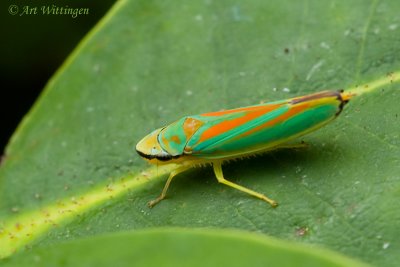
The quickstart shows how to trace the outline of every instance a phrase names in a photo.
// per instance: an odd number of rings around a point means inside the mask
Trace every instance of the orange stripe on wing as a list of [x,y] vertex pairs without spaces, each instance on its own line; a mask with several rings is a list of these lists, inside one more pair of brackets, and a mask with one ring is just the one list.
[[251,112],[259,110],[264,110],[268,109],[268,111],[274,110],[275,109],[281,105],[282,104],[271,104],[269,105],[261,106],[263,105],[258,106],[255,106],[245,107],[227,110],[218,111],[214,112],[210,112],[202,114],[200,115],[203,116],[220,116],[233,113],[245,111]]
[[218,116],[231,113],[243,111],[249,111],[241,117],[229,120],[224,121],[211,127],[202,133],[199,142],[201,142],[230,130],[243,124],[251,120],[263,115],[276,109],[283,104],[270,104],[272,105],[250,107],[224,111],[215,112],[203,114],[200,116]]
[[236,137],[237,138],[241,138],[250,135],[255,132],[259,131],[263,129],[280,123],[283,122],[289,118],[294,116],[299,113],[300,113],[305,110],[310,106],[309,103],[303,103],[305,104],[300,104],[293,106],[285,113],[273,119],[246,132]]

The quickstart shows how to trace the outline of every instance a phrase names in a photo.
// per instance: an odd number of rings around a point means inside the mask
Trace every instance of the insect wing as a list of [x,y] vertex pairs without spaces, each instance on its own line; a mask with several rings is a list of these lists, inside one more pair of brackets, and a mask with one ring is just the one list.
[[[248,107],[231,110],[203,114],[195,116],[195,118],[204,122],[204,123],[192,137],[187,144],[194,156],[205,156],[213,154],[213,157],[229,153],[234,150],[240,150],[252,145],[254,140],[251,143],[239,141],[240,137],[250,130],[256,128],[256,127],[274,119],[283,114],[288,110],[288,106],[286,102],[279,101],[267,104]],[[232,149],[225,146],[235,139],[240,142],[234,142]]]
[[202,158],[214,159],[232,157],[253,153],[265,150],[316,129],[327,123],[337,115],[341,102],[338,100],[336,92],[330,93],[325,93],[317,95],[312,95],[302,98],[298,98],[251,107],[238,109],[237,112],[230,111],[215,113],[211,113],[199,115],[200,119],[202,117],[215,116],[213,123],[204,123],[192,137],[186,145],[190,147],[192,155]]

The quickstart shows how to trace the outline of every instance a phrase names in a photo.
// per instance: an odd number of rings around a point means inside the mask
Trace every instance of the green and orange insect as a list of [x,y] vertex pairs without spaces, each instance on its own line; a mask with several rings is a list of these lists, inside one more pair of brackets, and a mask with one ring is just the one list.
[[240,108],[184,117],[167,126],[158,129],[143,138],[135,147],[138,154],[153,164],[167,164],[174,163],[180,166],[170,173],[169,177],[160,196],[154,200],[149,202],[149,207],[153,206],[165,198],[167,190],[174,176],[199,164],[210,163],[213,167],[214,172],[218,182],[225,184],[263,200],[275,207],[277,202],[260,193],[229,181],[224,178],[221,165],[224,161],[248,156],[284,147],[293,148],[305,146],[304,144],[288,145],[287,142],[322,127],[340,114],[344,106],[353,95],[342,91],[325,91],[300,97]]

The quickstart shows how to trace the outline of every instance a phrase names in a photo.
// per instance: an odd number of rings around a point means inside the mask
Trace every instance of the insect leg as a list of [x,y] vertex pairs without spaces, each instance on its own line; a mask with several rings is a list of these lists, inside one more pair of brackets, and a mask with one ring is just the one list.
[[272,207],[276,207],[278,204],[277,202],[269,198],[262,194],[249,189],[240,185],[234,183],[225,179],[223,175],[221,164],[221,162],[214,162],[213,165],[214,172],[219,183],[221,183],[229,186],[246,193],[265,201],[269,203]]
[[153,200],[148,202],[148,206],[151,208],[153,207],[165,198],[166,194],[173,177],[174,177],[180,173],[186,171],[186,170],[191,168],[191,166],[183,166],[181,167],[176,169],[171,172],[164,187],[160,196]]
[[282,144],[277,146],[276,149],[298,149],[305,148],[309,147],[308,143],[305,143],[303,140],[301,143],[295,144]]

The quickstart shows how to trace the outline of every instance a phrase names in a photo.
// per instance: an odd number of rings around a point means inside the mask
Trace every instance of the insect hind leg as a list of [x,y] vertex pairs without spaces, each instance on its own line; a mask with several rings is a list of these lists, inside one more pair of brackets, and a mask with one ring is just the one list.
[[242,186],[227,180],[224,178],[222,170],[221,162],[214,162],[213,165],[214,172],[219,183],[221,183],[234,188],[243,192],[251,195],[267,202],[273,207],[275,207],[279,204],[277,202],[269,198],[262,194]]
[[309,146],[309,144],[303,141],[299,142],[301,143],[289,144],[281,144],[276,147],[276,149],[301,149],[308,148]]

